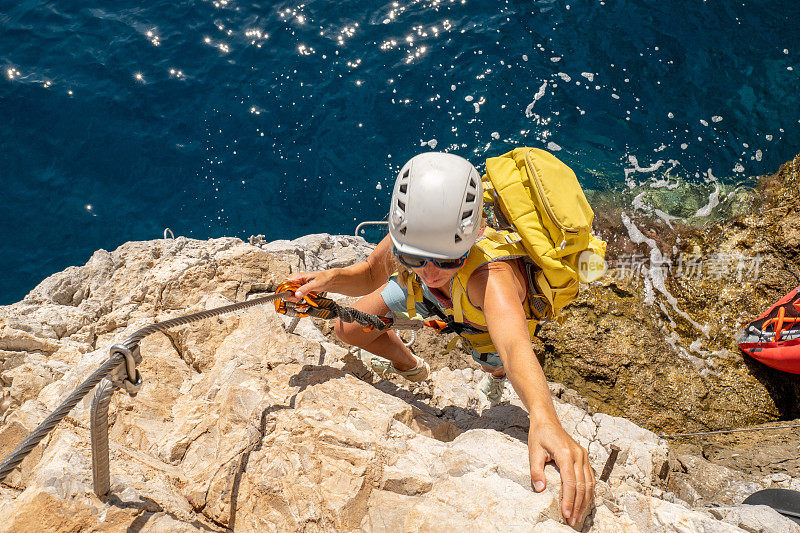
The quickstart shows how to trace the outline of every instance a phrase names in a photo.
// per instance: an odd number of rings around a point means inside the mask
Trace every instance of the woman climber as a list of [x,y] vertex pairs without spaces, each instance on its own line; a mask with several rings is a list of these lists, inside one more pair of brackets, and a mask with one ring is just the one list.
[[[345,268],[294,274],[288,279],[302,283],[294,296],[301,298],[310,292],[328,291],[353,296],[362,296],[353,307],[365,312],[382,316],[407,314],[448,318],[448,324],[472,346],[473,357],[487,373],[479,390],[492,404],[500,402],[506,375],[529,413],[530,423],[528,442],[531,477],[534,489],[539,492],[545,489],[544,464],[553,460],[560,470],[562,485],[562,513],[570,525],[580,524],[594,493],[595,477],[586,451],[568,435],[559,422],[543,371],[532,349],[530,338],[535,326],[531,272],[521,254],[508,254],[509,246],[485,237],[482,222],[483,191],[479,174],[473,165],[459,156],[442,153],[423,153],[409,160],[400,171],[393,190],[389,220],[389,235],[380,242],[366,260]],[[393,330],[366,331],[358,324],[339,321],[334,331],[342,341],[372,353],[372,367],[381,366],[417,383],[429,377],[429,365],[409,350]]]

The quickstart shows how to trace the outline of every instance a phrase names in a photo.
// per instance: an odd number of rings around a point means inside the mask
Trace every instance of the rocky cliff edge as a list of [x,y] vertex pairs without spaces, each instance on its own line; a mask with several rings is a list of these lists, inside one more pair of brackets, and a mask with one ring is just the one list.
[[[490,408],[474,392],[481,373],[470,368],[436,370],[428,383],[413,387],[376,377],[345,348],[333,342],[309,319],[303,319],[292,333],[287,331],[288,319],[265,305],[231,316],[214,318],[148,337],[142,343],[144,385],[136,399],[116,392],[110,406],[111,494],[100,500],[92,491],[88,396],[0,486],[0,529],[8,531],[298,531],[570,531],[559,515],[560,478],[555,467],[547,466],[548,488],[538,495],[531,490],[526,444],[527,416],[512,393],[504,404]],[[111,253],[100,249],[83,267],[73,267],[47,278],[20,303],[0,308],[0,378],[2,382],[0,456],[4,457],[81,381],[108,357],[108,347],[149,323],[250,298],[271,291],[293,271],[347,265],[366,256],[371,248],[361,238],[314,235],[291,241],[250,244],[231,238],[197,241],[184,238],[127,243]],[[620,417],[588,413],[579,395],[553,382],[554,403],[565,429],[588,450],[595,471],[601,473],[612,444],[622,449],[609,480],[598,484],[594,505],[583,525],[583,531],[800,531],[800,527],[769,508],[739,505],[745,496],[763,487],[800,488],[800,479],[784,474],[754,478],[694,456],[681,456],[655,434]]]

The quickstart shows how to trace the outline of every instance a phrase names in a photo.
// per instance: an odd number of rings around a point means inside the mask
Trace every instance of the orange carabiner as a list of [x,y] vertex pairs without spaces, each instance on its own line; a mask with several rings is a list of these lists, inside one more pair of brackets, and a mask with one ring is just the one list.
[[[276,312],[286,314],[290,309],[299,317],[303,317],[312,316],[318,318],[328,319],[336,317],[336,305],[334,301],[328,298],[321,296],[315,292],[310,292],[296,303],[288,303],[284,298],[276,299],[275,304]],[[276,287],[276,293],[289,291],[293,293],[303,284],[297,281],[287,281]]]
[[[309,293],[299,302],[293,305],[293,309],[297,314],[297,316],[303,317],[308,316],[307,312],[310,307],[316,307],[319,305],[314,301],[317,297],[316,293]],[[295,293],[298,288],[302,285],[299,281],[289,281],[287,280],[279,285],[276,289],[275,293],[288,292]],[[275,301],[275,309],[277,313],[286,314],[288,310],[285,298],[280,298]]]

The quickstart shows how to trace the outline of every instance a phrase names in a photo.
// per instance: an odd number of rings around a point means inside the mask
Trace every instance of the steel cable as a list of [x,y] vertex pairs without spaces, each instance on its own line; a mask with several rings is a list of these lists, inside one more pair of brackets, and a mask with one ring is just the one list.
[[4,480],[7,475],[16,468],[33,449],[75,406],[89,392],[104,378],[125,360],[121,354],[115,354],[105,362],[88,378],[64,400],[61,405],[46,418],[0,465],[0,481]]
[[106,378],[97,387],[91,408],[91,422],[90,431],[92,450],[92,466],[94,491],[100,497],[105,496],[110,490],[110,470],[108,424],[108,409],[112,396],[118,387],[110,380]]
[[130,349],[137,345],[144,338],[155,332],[163,332],[174,327],[240,310],[270,302],[280,298],[293,296],[293,292],[289,291],[283,292],[242,302],[236,303],[175,318],[153,324],[139,330],[124,340],[122,344]]
[[[41,423],[26,438],[0,465],[0,481],[4,480],[6,476],[18,466],[24,459],[75,406],[86,395],[104,378],[113,372],[125,359],[123,355],[117,352],[112,354],[98,369],[77,388]],[[137,331],[123,341],[125,347],[132,349],[143,339],[154,332],[163,332],[171,328],[204,319],[252,307],[294,295],[290,290],[268,296],[254,299],[163,321],[145,327]]]
[[385,323],[376,315],[370,314],[351,307],[342,306],[335,303],[333,307],[339,319],[345,322],[356,322],[361,325],[366,327],[370,326],[380,331],[388,328],[390,326]]
[[681,433],[671,434],[659,434],[658,436],[662,438],[675,438],[693,436],[700,436],[716,434],[726,434],[742,432],[775,430],[796,428],[800,427],[800,424],[791,424],[793,425],[770,426],[738,428],[725,430],[721,430],[698,432]]

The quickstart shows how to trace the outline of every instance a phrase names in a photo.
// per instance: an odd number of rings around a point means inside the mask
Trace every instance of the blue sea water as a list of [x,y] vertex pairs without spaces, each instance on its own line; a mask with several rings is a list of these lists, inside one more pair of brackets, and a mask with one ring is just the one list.
[[290,238],[313,232],[352,233],[358,221],[385,217],[395,171],[412,155],[432,148],[458,153],[477,164],[521,144],[547,148],[574,167],[585,188],[606,189],[652,180],[665,173],[699,181],[735,182],[775,170],[800,150],[800,5],[796,0],[592,0],[491,2],[471,0],[249,2],[235,1],[87,1],[60,2],[0,0],[0,189],[4,208],[0,225],[0,304],[18,300],[48,274],[85,262],[97,248],[113,249],[125,241],[161,238],[165,227],[193,238],[265,234],[267,239]]

